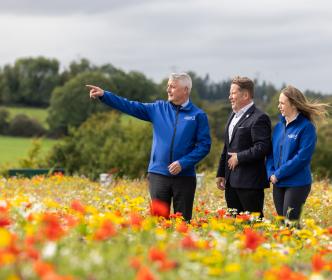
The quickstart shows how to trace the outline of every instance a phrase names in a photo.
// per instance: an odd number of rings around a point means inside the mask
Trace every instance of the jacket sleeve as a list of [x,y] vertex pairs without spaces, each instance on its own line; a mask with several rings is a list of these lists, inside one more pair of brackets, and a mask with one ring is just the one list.
[[271,121],[267,115],[263,114],[256,121],[251,128],[251,136],[253,144],[250,148],[237,153],[237,156],[239,164],[246,162],[250,162],[261,159],[265,157],[270,153],[272,144],[271,143]]
[[143,103],[135,101],[131,101],[125,98],[116,95],[110,92],[106,91],[105,91],[103,96],[99,98],[102,102],[122,112],[135,117],[142,120],[147,121],[151,121],[151,111],[153,108],[153,103]]
[[226,160],[227,158],[227,151],[226,144],[224,144],[224,146],[220,159],[218,168],[216,177],[225,177]]
[[273,152],[272,150],[268,156],[267,155],[266,162],[266,167],[268,181],[270,178],[275,172],[274,161]]
[[197,131],[197,136],[195,148],[188,154],[184,156],[178,160],[182,168],[183,169],[187,169],[189,167],[193,166],[199,162],[201,160],[209,153],[211,146],[211,140],[208,121],[207,117],[205,113],[202,113],[197,115],[198,124]]
[[299,148],[298,152],[294,156],[294,157],[288,160],[277,169],[274,173],[278,180],[280,180],[284,178],[292,175],[300,170],[309,163],[313,154],[315,147],[317,139],[315,127],[310,123],[304,128],[303,133],[300,137]]

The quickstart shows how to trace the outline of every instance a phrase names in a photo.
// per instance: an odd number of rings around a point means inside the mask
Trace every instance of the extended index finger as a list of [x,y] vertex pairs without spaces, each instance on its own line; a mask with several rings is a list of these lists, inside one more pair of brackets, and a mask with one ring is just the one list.
[[92,85],[84,85],[87,87],[91,89],[99,89],[99,87]]

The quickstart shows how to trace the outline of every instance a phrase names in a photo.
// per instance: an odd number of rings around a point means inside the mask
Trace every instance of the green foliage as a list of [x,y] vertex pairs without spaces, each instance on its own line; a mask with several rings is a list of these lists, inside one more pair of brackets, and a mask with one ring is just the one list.
[[10,122],[8,130],[8,134],[12,136],[33,137],[39,137],[45,134],[45,130],[42,126],[37,120],[30,118],[24,114],[19,114],[14,117],[14,119]]
[[90,116],[94,113],[108,109],[98,100],[90,100],[88,90],[85,85],[88,84],[92,84],[97,85],[103,88],[111,88],[116,90],[116,86],[112,82],[107,75],[100,72],[85,72],[80,74],[79,74],[67,82],[64,86],[56,88],[53,93],[52,96],[49,109],[49,114],[47,119],[51,132],[56,135],[68,134],[68,128],[71,127],[77,128]]
[[6,134],[9,124],[9,111],[2,107],[0,107],[0,134]]
[[322,178],[327,177],[332,178],[331,165],[332,167],[332,145],[331,147],[332,139],[332,129],[331,131],[332,119],[327,124],[319,126],[317,129],[318,135],[318,139],[315,152],[312,161],[312,168],[313,172],[318,178]]
[[9,106],[11,107],[5,107],[5,109],[9,111],[9,120],[12,120],[16,115],[20,114],[24,114],[31,118],[36,119],[39,123],[43,125],[43,127],[47,127],[48,125],[46,121],[48,112],[47,109],[35,107],[15,107]]
[[1,89],[0,87],[2,101],[8,104],[24,104],[30,106],[48,106],[52,90],[59,84],[59,62],[54,59],[49,59],[42,57],[38,57],[36,58],[25,58],[19,59],[15,62],[14,66],[8,65],[5,66],[2,72],[1,85]]
[[55,146],[51,155],[48,161],[56,167],[63,167],[71,174],[75,173],[79,174],[83,174],[91,178],[96,179],[99,174],[116,170],[118,176],[127,176],[132,178],[136,178],[144,175],[147,169],[149,158],[151,142],[151,129],[149,125],[135,120],[122,122],[121,115],[114,112],[109,113],[102,113],[96,114],[91,117],[77,129],[71,129],[68,137],[66,137],[64,143]]
[[[145,75],[139,72],[135,71],[130,72],[127,74],[121,71],[114,71],[110,76],[110,78],[115,85],[117,90],[115,93],[121,96],[132,100],[136,100],[142,102],[150,102],[155,100],[157,96],[157,87],[155,83],[145,77]],[[116,90],[111,88],[110,90],[112,91]]]
[[224,138],[225,125],[226,125],[229,115],[232,111],[231,106],[228,101],[227,103],[219,101],[220,102],[204,102],[203,107],[208,116],[211,133],[211,135],[215,136],[216,138],[220,140]]
[[33,139],[32,143],[27,153],[27,155],[26,157],[19,160],[19,168],[38,168],[43,167],[42,150],[42,144],[41,139]]
[[36,149],[36,144],[33,143],[37,140],[32,140],[29,138],[22,138],[16,137],[0,136],[0,175],[7,176],[8,174],[8,170],[12,168],[18,168],[22,167],[27,166],[27,163],[34,163],[32,164],[28,164],[32,167],[42,167],[49,168],[48,163],[44,160],[46,155],[51,149],[56,142],[53,140],[45,139],[41,139],[36,142],[40,147],[40,149]]

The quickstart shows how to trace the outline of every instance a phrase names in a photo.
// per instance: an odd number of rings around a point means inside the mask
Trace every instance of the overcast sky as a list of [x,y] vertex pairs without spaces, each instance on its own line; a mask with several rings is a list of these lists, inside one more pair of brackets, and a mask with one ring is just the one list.
[[283,83],[292,84],[302,90],[309,89],[332,94],[332,2],[328,0],[184,0],[60,0],[54,1],[36,0],[0,0],[0,66],[14,63],[17,58],[40,55],[58,59],[65,68],[71,61],[85,58],[98,65],[109,63],[126,71],[139,70],[157,82],[166,77],[170,72],[191,70],[202,76],[208,73],[213,81],[220,81],[236,75],[243,75],[271,82],[278,87]]

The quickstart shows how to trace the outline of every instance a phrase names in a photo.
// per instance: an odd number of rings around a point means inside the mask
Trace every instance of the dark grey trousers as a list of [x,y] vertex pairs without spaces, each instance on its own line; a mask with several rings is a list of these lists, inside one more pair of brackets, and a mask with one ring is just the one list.
[[173,207],[174,213],[180,212],[186,221],[190,221],[192,217],[192,211],[195,193],[196,187],[196,177],[190,176],[166,176],[158,174],[152,173],[148,173],[149,184],[149,188],[151,199],[157,199],[162,201],[166,203],[170,206],[173,198]]
[[308,196],[311,189],[311,185],[307,186],[299,187],[279,187],[273,186],[273,198],[276,209],[278,215],[286,217],[290,220],[299,220],[302,208]]

